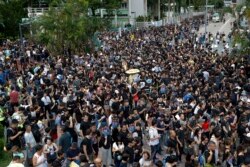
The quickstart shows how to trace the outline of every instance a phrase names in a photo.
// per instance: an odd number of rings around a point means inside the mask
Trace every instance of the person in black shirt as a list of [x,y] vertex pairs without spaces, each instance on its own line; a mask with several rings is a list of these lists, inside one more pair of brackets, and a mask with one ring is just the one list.
[[88,161],[91,162],[93,161],[93,157],[94,151],[92,145],[92,141],[91,139],[92,133],[90,129],[89,128],[86,132],[85,138],[83,140],[81,144],[81,148],[80,146],[81,149],[80,149],[83,154],[85,154]]
[[81,132],[80,132],[82,137],[84,137],[86,135],[86,131],[90,128],[91,124],[89,121],[89,117],[86,113],[83,117],[83,121],[81,123],[80,128]]
[[205,134],[203,134],[201,138],[201,143],[199,145],[199,149],[201,152],[203,154],[207,148],[207,144],[209,140]]
[[100,139],[99,144],[100,158],[102,159],[103,165],[109,166],[111,163],[112,156],[111,155],[111,145],[112,139],[110,135],[106,136],[102,135]]
[[63,167],[61,166],[65,165],[66,161],[65,162],[64,154],[62,150],[59,150],[57,153],[57,159],[52,163],[52,167]]
[[212,165],[212,166],[216,164],[215,157],[215,150],[216,146],[214,142],[212,141],[211,140],[208,144],[208,149],[204,152],[204,156],[206,164],[208,164]]
[[15,119],[13,119],[11,123],[10,128],[7,129],[7,142],[6,149],[9,150],[14,146],[19,146],[17,147],[21,148],[20,135],[24,133],[21,131],[18,132],[17,125],[18,125],[18,121]]
[[243,146],[241,145],[239,145],[237,149],[237,153],[236,151],[237,155],[236,156],[237,162],[237,166],[241,166],[239,165],[243,164],[245,155],[244,151],[245,151]]
[[171,130],[170,132],[170,136],[168,140],[167,141],[167,147],[169,152],[171,152],[171,151],[177,154],[178,156],[179,154],[179,150],[178,141],[177,140],[175,131]]
[[125,152],[122,156],[122,161],[119,167],[128,167],[129,155],[126,153]]
[[128,162],[131,166],[134,162],[134,156],[135,158],[134,154],[135,156],[134,147],[134,143],[133,139],[130,139],[128,142],[128,144],[126,148],[125,146],[124,153],[127,153],[129,156],[129,160]]
[[77,148],[77,143],[73,142],[71,146],[67,151],[66,154],[68,161],[72,162],[73,161],[77,162],[75,163],[80,163],[79,160],[80,151],[78,147]]
[[142,150],[142,145],[141,144],[142,138],[138,137],[136,137],[135,140],[135,144],[133,148],[134,148],[134,162],[139,162],[140,158],[141,160]]
[[128,137],[127,137],[129,133],[128,132],[127,127],[124,123],[124,125],[122,125],[121,130],[119,133],[119,135],[121,138],[121,139],[125,146],[128,145]]

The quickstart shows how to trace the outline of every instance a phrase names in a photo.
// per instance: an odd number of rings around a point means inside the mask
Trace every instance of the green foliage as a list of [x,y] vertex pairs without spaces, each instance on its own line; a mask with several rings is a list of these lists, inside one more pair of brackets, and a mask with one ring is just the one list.
[[223,9],[223,13],[228,13],[233,14],[233,9],[230,7],[224,7]]
[[98,9],[102,8],[106,9],[106,10],[108,14],[108,15],[112,15],[112,13],[115,9],[119,9],[121,6],[122,0],[101,0],[103,1],[99,0],[89,0],[89,8],[91,9],[93,17],[94,15],[95,17],[95,11]]
[[89,6],[92,12],[92,15],[95,16],[95,10],[96,10],[102,7],[102,4],[100,0],[90,0],[89,2]]
[[0,3],[0,15],[2,19],[2,25],[0,29],[0,33],[4,34],[7,37],[14,37],[18,36],[19,28],[19,24],[21,21],[21,19],[27,16],[27,12],[24,8],[27,4],[25,0],[11,0],[7,1],[2,1],[2,3]]
[[233,40],[233,44],[235,45],[237,45],[235,44],[240,45],[240,50],[237,51],[241,54],[243,54],[250,53],[250,35],[247,31],[241,32],[236,31],[235,33],[234,31]]
[[138,16],[136,19],[137,22],[144,22],[151,21],[151,17],[150,16],[146,17],[148,16],[143,17],[145,16]]
[[194,6],[194,10],[199,10],[200,8],[201,7],[205,5],[205,0],[190,0],[192,5]]
[[215,10],[216,9],[220,9],[223,8],[224,4],[224,0],[208,0],[208,5],[214,5]]
[[3,138],[4,136],[4,128],[2,124],[0,124],[0,138]]
[[87,0],[68,0],[64,2],[60,0],[54,0],[51,4],[47,13],[37,19],[33,28],[37,30],[36,32],[35,39],[40,42],[47,45],[51,52],[62,53],[64,49],[70,49],[75,52],[80,51],[84,49],[83,47],[85,44],[89,44],[91,38],[97,30],[101,30],[110,24],[108,20],[95,17],[88,15],[88,10],[89,4]]
[[246,10],[246,16],[248,19],[249,21],[250,19],[250,8],[249,6]]
[[[1,166],[4,167],[8,166],[11,161],[11,156],[9,152],[7,152],[3,151],[2,146],[0,149],[1,149],[0,152],[0,158]],[[0,146],[2,142],[2,139],[0,139]]]
[[[121,4],[123,0],[102,0],[102,4],[103,8],[108,9],[106,10],[112,9],[110,10],[114,9],[117,9],[121,7]],[[91,1],[93,0],[89,0]]]
[[2,156],[5,144],[4,139],[2,138],[0,138],[0,156]]

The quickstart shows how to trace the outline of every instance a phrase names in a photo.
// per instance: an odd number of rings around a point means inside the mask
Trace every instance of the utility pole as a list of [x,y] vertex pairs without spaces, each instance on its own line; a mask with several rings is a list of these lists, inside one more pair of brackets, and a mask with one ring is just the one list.
[[158,0],[158,8],[157,6],[158,10],[158,22],[160,20],[161,16],[161,9],[160,0]]
[[207,13],[208,11],[207,10],[208,0],[206,0],[206,3],[205,10],[206,8],[205,13],[205,28],[204,41],[204,45],[206,48],[206,41],[207,27],[208,21],[207,17]]
[[208,11],[207,10],[208,0],[206,0],[206,3],[205,10],[206,8],[205,13],[205,35],[206,37],[207,29],[208,20],[207,17],[207,13]]

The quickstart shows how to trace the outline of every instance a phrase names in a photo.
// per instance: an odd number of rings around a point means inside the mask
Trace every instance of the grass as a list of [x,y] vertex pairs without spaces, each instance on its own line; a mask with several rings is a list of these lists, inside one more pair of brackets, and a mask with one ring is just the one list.
[[0,166],[3,167],[7,167],[11,161],[11,155],[7,152],[2,151],[0,154],[0,163],[1,165]]

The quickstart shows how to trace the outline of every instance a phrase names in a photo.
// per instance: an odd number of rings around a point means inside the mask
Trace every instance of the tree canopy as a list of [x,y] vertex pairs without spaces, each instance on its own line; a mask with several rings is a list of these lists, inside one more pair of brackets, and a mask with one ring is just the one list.
[[0,2],[0,33],[6,37],[14,37],[18,36],[19,32],[19,24],[23,18],[27,16],[27,11],[23,8],[27,5],[27,1],[23,0],[11,0],[7,1],[3,0],[1,1]]
[[[73,51],[80,51],[86,43],[89,43],[94,34],[97,30],[101,30],[105,28],[109,25],[109,20],[105,19],[101,19],[100,17],[96,17],[89,14],[90,5],[94,5],[92,1],[84,0],[70,0],[64,1],[58,0],[54,0],[51,4],[47,13],[40,17],[35,21],[34,29],[37,29],[35,39],[47,45],[51,51],[54,51],[62,53],[64,49],[70,49]],[[97,6],[94,7],[97,8]]]

